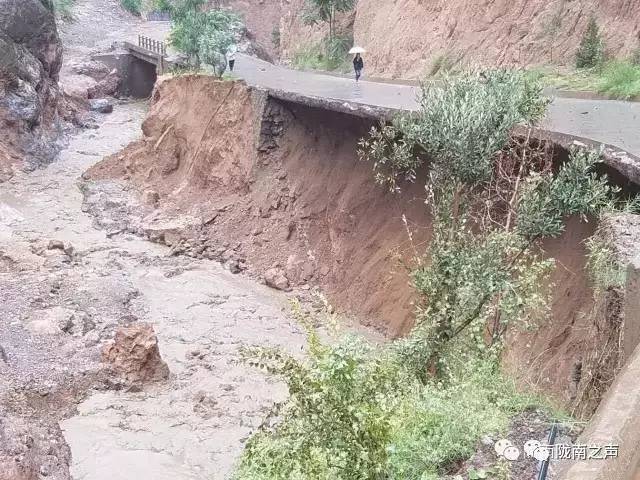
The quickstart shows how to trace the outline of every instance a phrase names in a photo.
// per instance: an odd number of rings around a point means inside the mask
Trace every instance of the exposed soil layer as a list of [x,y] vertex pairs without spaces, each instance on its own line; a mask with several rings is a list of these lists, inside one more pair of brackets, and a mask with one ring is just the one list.
[[[412,324],[414,298],[406,265],[416,252],[422,252],[430,234],[430,222],[420,181],[405,187],[401,195],[392,195],[374,184],[370,166],[357,160],[356,143],[371,125],[367,121],[347,115],[275,101],[241,83],[218,82],[208,77],[188,76],[166,80],[157,85],[151,110],[143,125],[144,138],[94,166],[85,175],[86,179],[125,179],[135,185],[148,205],[147,211],[130,211],[110,223],[126,222],[124,227],[173,246],[174,252],[220,259],[231,269],[246,269],[259,276],[274,269],[288,281],[279,287],[319,285],[342,311],[353,313],[364,322],[385,329],[393,335],[405,332]],[[595,224],[571,220],[564,235],[543,245],[544,253],[556,259],[552,312],[546,323],[533,332],[513,332],[505,359],[520,379],[555,395],[562,404],[570,404],[577,398],[575,371],[583,356],[585,345],[597,342],[609,332],[595,329],[592,312],[593,296],[585,271],[584,240],[593,234]]]

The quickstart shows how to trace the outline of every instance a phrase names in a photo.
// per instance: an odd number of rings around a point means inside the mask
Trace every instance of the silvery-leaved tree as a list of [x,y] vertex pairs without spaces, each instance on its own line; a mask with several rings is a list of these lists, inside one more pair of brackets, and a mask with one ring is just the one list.
[[[491,71],[443,78],[441,85],[424,85],[418,112],[399,116],[391,123],[373,129],[360,144],[361,158],[372,162],[377,181],[398,192],[402,181],[416,181],[418,169],[427,168],[427,202],[433,218],[433,235],[425,251],[416,255],[413,271],[413,283],[420,296],[415,331],[405,342],[407,358],[419,370],[439,375],[447,372],[446,358],[463,355],[499,357],[500,346],[509,323],[532,324],[548,313],[549,292],[544,290],[554,263],[539,256],[538,243],[543,238],[561,235],[566,216],[594,217],[610,206],[617,191],[594,169],[601,158],[598,153],[575,149],[563,165],[555,165],[551,143],[533,140],[531,127],[544,116],[548,101],[542,94],[542,87],[519,72]],[[518,125],[525,127],[515,134]]]

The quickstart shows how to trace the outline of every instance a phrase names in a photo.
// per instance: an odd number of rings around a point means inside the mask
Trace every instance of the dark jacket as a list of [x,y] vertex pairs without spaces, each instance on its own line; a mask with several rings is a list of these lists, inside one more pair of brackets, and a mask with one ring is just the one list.
[[353,61],[354,69],[357,70],[362,70],[364,66],[362,57],[355,57]]

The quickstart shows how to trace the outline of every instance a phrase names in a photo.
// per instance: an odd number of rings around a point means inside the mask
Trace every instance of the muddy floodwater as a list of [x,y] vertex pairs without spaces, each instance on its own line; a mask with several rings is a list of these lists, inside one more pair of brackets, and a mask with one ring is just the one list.
[[[100,389],[88,393],[71,416],[60,423],[72,455],[71,473],[74,480],[139,480],[226,479],[251,432],[258,427],[274,401],[284,398],[284,386],[239,362],[238,347],[244,344],[282,345],[293,351],[301,351],[304,338],[299,328],[289,320],[286,297],[244,276],[230,273],[211,260],[169,256],[169,249],[126,233],[107,235],[107,230],[95,228],[92,216],[83,212],[83,196],[79,186],[81,173],[104,156],[116,152],[140,134],[140,125],[146,106],[141,103],[117,104],[113,114],[104,117],[98,129],[84,131],[74,136],[55,164],[30,174],[18,174],[0,193],[0,241],[10,251],[26,251],[32,243],[56,238],[74,247],[76,262],[62,264],[50,263],[41,266],[52,275],[76,281],[68,307],[73,309],[74,296],[91,295],[94,330],[79,339],[93,346],[91,361],[99,366],[99,348],[126,319],[117,318],[115,304],[126,303],[139,321],[151,322],[158,336],[160,352],[172,372],[168,381],[136,391]],[[46,352],[40,351],[40,368],[15,355],[16,383],[33,369],[52,379],[41,381],[54,389],[56,365],[47,365]],[[58,335],[48,342],[64,351],[66,337]],[[70,376],[79,366],[69,363],[60,374]],[[78,357],[78,342],[67,357]],[[124,300],[117,295],[121,292],[129,292]]]

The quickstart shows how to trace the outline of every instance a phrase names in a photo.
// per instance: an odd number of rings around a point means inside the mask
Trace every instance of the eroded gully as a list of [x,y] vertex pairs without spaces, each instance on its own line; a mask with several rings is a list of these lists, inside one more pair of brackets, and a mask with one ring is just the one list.
[[99,284],[110,286],[107,292],[93,291],[96,307],[93,315],[99,335],[94,339],[109,337],[125,319],[106,319],[101,305],[121,287],[132,289],[138,319],[152,324],[158,336],[161,355],[171,370],[170,381],[135,392],[104,390],[91,392],[77,408],[77,413],[60,424],[72,453],[71,474],[76,480],[143,480],[226,479],[247,438],[259,425],[273,402],[283,398],[286,392],[282,385],[239,362],[238,349],[240,345],[263,344],[278,345],[300,352],[304,338],[298,327],[288,319],[285,297],[245,277],[233,275],[212,261],[170,257],[166,248],[127,234],[107,237],[104,230],[94,228],[91,216],[82,212],[82,196],[78,184],[81,173],[104,156],[117,151],[140,134],[140,125],[146,107],[142,102],[116,105],[114,112],[103,119],[99,129],[83,131],[72,138],[58,160],[45,169],[27,174],[19,174],[0,190],[0,246],[10,251],[24,250],[39,239],[54,238],[72,244],[81,260],[65,267],[67,278],[77,278],[79,290],[94,288],[82,279],[96,274]]

